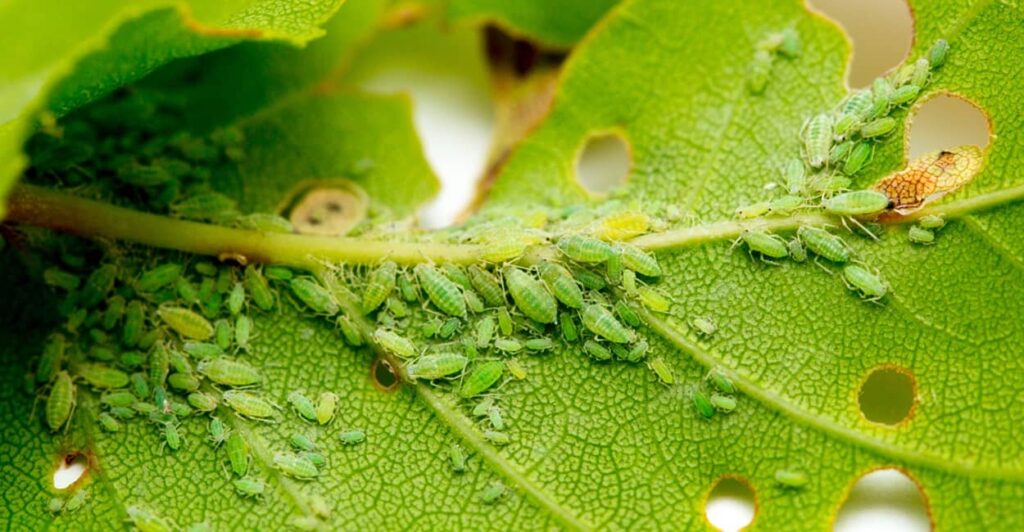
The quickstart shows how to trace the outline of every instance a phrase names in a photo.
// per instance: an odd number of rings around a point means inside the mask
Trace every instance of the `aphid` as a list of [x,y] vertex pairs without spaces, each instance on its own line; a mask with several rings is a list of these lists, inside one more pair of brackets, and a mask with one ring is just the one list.
[[245,290],[243,282],[235,282],[228,296],[226,304],[228,310],[231,315],[238,315],[241,311],[245,302]]
[[635,336],[633,331],[622,325],[607,308],[599,304],[587,304],[583,309],[581,313],[581,319],[585,327],[593,333],[614,343],[625,343],[632,342]]
[[856,92],[847,99],[843,107],[844,114],[851,115],[860,121],[868,117],[873,98],[870,90],[861,90]]
[[646,358],[649,348],[648,343],[644,340],[640,340],[631,347],[626,354],[627,355],[621,357],[624,361],[633,363],[638,362]]
[[49,267],[43,273],[43,279],[45,284],[68,291],[72,291],[80,286],[81,280],[78,276],[55,267]]
[[289,441],[293,447],[301,451],[315,451],[317,447],[314,441],[306,435],[299,433],[295,433],[290,436]]
[[288,402],[299,416],[309,421],[316,421],[317,417],[316,411],[316,407],[313,402],[302,393],[298,391],[291,391],[287,397]]
[[654,358],[647,364],[653,372],[654,372],[661,382],[667,385],[671,385],[675,383],[675,378],[670,366],[661,358]]
[[[248,471],[250,459],[248,445],[239,433],[233,432],[226,437],[225,447],[231,468],[235,475],[240,477],[244,477]],[[211,419],[211,429],[214,424]],[[214,432],[211,430],[211,437]]]
[[176,425],[172,423],[164,424],[164,435],[165,443],[172,451],[176,451],[180,449],[182,441]]
[[572,308],[578,308],[582,307],[583,301],[583,295],[576,281],[568,270],[562,266],[556,263],[548,261],[543,261],[537,266],[542,279],[556,298],[565,305]]
[[186,404],[181,402],[171,401],[169,409],[170,413],[177,417],[182,418],[190,416],[193,412],[191,408]]
[[[65,328],[71,333],[77,332],[78,328],[83,325],[85,320],[89,314],[86,308],[78,308],[71,312],[68,316],[67,322],[65,324]],[[71,301],[70,297],[68,300]]]
[[151,293],[170,285],[176,281],[180,276],[182,272],[182,267],[180,264],[168,263],[143,272],[135,284],[135,288],[140,292],[147,293]]
[[238,315],[235,321],[234,332],[234,343],[241,349],[248,349],[248,345],[251,334],[252,323],[251,319],[244,315]]
[[656,257],[643,251],[637,247],[627,244],[622,244],[618,247],[621,254],[623,263],[625,267],[647,277],[658,277],[663,273],[657,261]]
[[271,213],[250,213],[236,219],[236,223],[241,227],[253,230],[270,233],[290,233],[294,232],[294,227],[290,221],[279,215]]
[[891,84],[886,78],[881,77],[875,79],[872,86],[873,101],[873,105],[875,105],[879,102],[884,102],[886,111],[894,89]]
[[843,272],[843,277],[844,281],[851,290],[857,291],[869,301],[876,301],[884,297],[887,292],[887,286],[877,274],[871,272],[863,266],[851,264],[844,267]]
[[692,399],[693,404],[698,414],[705,419],[711,419],[714,415],[714,409],[709,399],[705,393],[698,390],[693,392]]
[[129,407],[112,407],[109,409],[111,414],[117,418],[122,419],[130,419],[136,416],[136,411]]
[[614,306],[615,313],[628,325],[634,327],[639,327],[642,323],[641,319],[634,309],[624,302],[620,300]]
[[527,376],[527,371],[517,359],[509,359],[505,361],[506,367],[511,375],[518,380],[524,380]]
[[60,369],[64,359],[65,354],[66,342],[65,337],[58,333],[49,335],[43,347],[42,353],[38,362],[35,375],[36,382],[43,383],[51,381]]
[[713,370],[708,377],[717,389],[726,394],[735,394],[736,390],[735,386],[730,379],[719,371]]
[[463,295],[467,306],[469,310],[475,313],[482,313],[485,309],[485,304],[474,291],[468,289],[463,291]]
[[95,306],[101,301],[105,299],[109,291],[113,288],[117,274],[117,268],[111,264],[106,264],[93,271],[86,281],[79,293],[78,304],[83,308],[89,309]]
[[423,324],[420,331],[423,337],[430,338],[438,334],[438,333],[445,322],[438,318],[432,318]]
[[645,234],[650,230],[651,220],[647,214],[637,211],[627,211],[604,216],[594,224],[593,235],[603,240],[625,240]]
[[222,397],[225,403],[241,416],[256,419],[263,419],[271,417],[275,415],[275,411],[278,407],[272,403],[254,394],[245,391],[235,390],[229,390],[224,392]]
[[185,341],[182,346],[182,350],[184,351],[192,357],[201,360],[216,357],[222,355],[224,351],[220,346],[214,343],[190,341]]
[[150,387],[145,376],[141,373],[134,373],[129,377],[129,381],[133,393],[140,399],[147,399],[150,395]]
[[933,68],[937,69],[941,67],[945,62],[949,47],[948,42],[943,39],[938,39],[930,49],[928,55],[928,59]]
[[166,389],[162,386],[154,387],[153,394],[153,400],[154,404],[158,406],[162,410],[167,411],[169,404],[167,397]]
[[317,422],[321,425],[327,425],[334,417],[339,398],[335,393],[327,391],[320,393],[315,411]]
[[492,274],[486,270],[476,265],[471,265],[468,269],[468,276],[473,289],[481,295],[488,306],[503,306],[505,302],[504,292],[498,279]]
[[752,61],[748,66],[747,73],[747,87],[750,93],[754,95],[759,95],[764,92],[769,81],[772,64],[774,60],[774,56],[766,50],[757,50]]
[[495,481],[481,492],[480,497],[482,502],[489,505],[497,502],[506,494],[506,488],[501,482]]
[[213,336],[214,332],[213,325],[202,316],[188,309],[180,307],[163,306],[157,309],[157,315],[172,329],[180,335],[186,338],[198,340],[206,340]]
[[187,219],[216,221],[234,220],[239,214],[236,202],[223,194],[215,192],[202,192],[176,201],[170,205],[171,214],[178,217]]
[[621,281],[621,275],[625,268],[621,254],[617,249],[605,263],[606,269],[605,275],[609,283],[613,285],[618,285]]
[[302,480],[310,480],[319,476],[320,472],[316,466],[307,458],[295,454],[278,452],[273,457],[273,462],[276,467],[288,476]]
[[555,299],[543,284],[535,278],[522,270],[513,266],[508,266],[502,271],[509,291],[518,309],[531,319],[543,324],[552,323],[557,319],[557,303]]
[[76,368],[76,374],[82,377],[91,385],[95,388],[104,389],[110,389],[123,388],[129,384],[129,375],[120,370],[99,364],[82,364]]
[[716,393],[711,395],[710,400],[711,405],[716,409],[725,413],[729,413],[735,410],[736,406],[736,400],[732,397]]
[[908,237],[911,243],[926,245],[934,244],[935,240],[935,235],[933,231],[919,226],[913,226],[909,228]]
[[800,488],[806,485],[809,479],[806,473],[796,470],[780,469],[775,472],[774,477],[776,482],[787,488]]
[[980,147],[969,145],[959,147],[927,153],[914,161],[904,170],[883,178],[871,188],[884,193],[892,202],[892,207],[898,214],[906,214],[959,189],[975,178],[985,160]]
[[384,350],[401,358],[409,359],[415,356],[417,350],[415,346],[411,341],[400,335],[392,331],[382,328],[377,328],[373,334],[374,339]]
[[146,361],[146,356],[144,353],[137,351],[127,351],[122,353],[118,361],[122,366],[133,369],[141,366]]
[[797,57],[800,53],[800,44],[799,35],[794,28],[786,28],[780,33],[781,39],[777,51],[786,57],[793,58]]
[[848,156],[852,149],[854,144],[853,141],[846,141],[834,144],[830,151],[829,160],[830,166],[836,166]]
[[181,299],[187,304],[192,304],[198,301],[199,297],[198,292],[191,282],[185,277],[179,277],[175,282],[175,290],[179,297]]
[[294,273],[288,268],[281,266],[272,265],[266,267],[264,271],[265,274],[269,279],[281,281],[289,281],[294,278]]
[[230,347],[233,334],[230,323],[226,319],[221,319],[214,322],[215,335],[214,333],[215,345],[222,350],[224,350]]
[[[920,91],[920,87],[913,84],[909,84],[898,88],[893,93],[890,103],[895,106],[899,106],[912,101],[917,97]],[[865,137],[878,136],[880,135],[865,135],[862,130],[862,133]]]
[[459,395],[464,398],[472,397],[480,394],[487,390],[497,382],[501,378],[504,368],[504,364],[500,361],[488,361],[477,365],[469,375],[465,378],[459,391]]
[[289,284],[293,294],[302,302],[316,313],[330,316],[336,314],[339,309],[338,304],[328,290],[311,278],[300,277],[292,279]]
[[497,311],[498,326],[501,333],[507,336],[511,335],[513,331],[513,324],[511,316],[506,308],[502,307]]
[[188,403],[193,407],[202,412],[210,412],[216,409],[218,405],[218,400],[212,395],[200,392],[192,392],[187,397]]
[[530,351],[546,351],[553,348],[554,344],[549,338],[533,338],[524,342],[523,346]]
[[910,84],[919,87],[924,87],[928,82],[930,75],[931,66],[928,58],[921,57],[914,64],[914,69],[910,80]]
[[472,285],[466,271],[456,264],[447,263],[440,266],[446,276],[465,290],[472,290]]
[[326,458],[322,454],[315,452],[305,451],[298,454],[300,456],[307,459],[319,468],[325,467],[327,464]]
[[61,498],[57,497],[53,497],[48,501],[47,506],[47,510],[52,513],[58,513],[62,511],[64,507],[64,502]]
[[365,344],[362,334],[347,316],[343,315],[339,315],[336,320],[336,323],[341,331],[342,335],[345,339],[346,343],[354,347],[361,346]]
[[624,291],[628,294],[634,294],[637,288],[636,279],[636,275],[634,271],[630,269],[623,270],[622,280],[621,284]]
[[804,207],[804,200],[802,197],[793,195],[786,195],[773,199],[770,203],[770,210],[773,215],[789,215],[801,208]]
[[448,454],[453,472],[458,473],[464,473],[466,469],[467,458],[465,453],[459,445],[455,444],[450,444]]
[[396,286],[397,264],[392,261],[385,261],[368,276],[368,281],[363,294],[362,305],[363,312],[367,313],[371,312],[381,305],[390,295]]
[[51,431],[56,431],[69,422],[76,403],[76,388],[69,374],[65,371],[60,371],[56,376],[47,398],[45,412],[47,423]]
[[493,406],[488,409],[487,413],[488,419],[493,429],[498,430],[504,430],[506,426],[500,408]]
[[788,256],[788,248],[785,240],[776,235],[762,231],[744,230],[740,235],[740,239],[746,244],[751,252],[756,252],[766,257],[773,258],[784,258]]
[[136,401],[136,397],[132,393],[125,391],[113,391],[104,393],[100,397],[100,403],[103,405],[112,407],[117,406],[125,407],[130,406]]
[[590,270],[583,268],[573,268],[572,273],[575,279],[584,287],[591,290],[603,290],[607,285],[605,279],[600,275]]
[[274,293],[270,288],[266,280],[260,272],[254,265],[248,265],[245,270],[243,282],[255,305],[259,308],[266,311],[272,309],[274,305]]
[[486,416],[490,408],[494,406],[495,400],[493,396],[489,396],[484,398],[475,406],[472,411],[472,415],[476,417],[481,417]]
[[558,239],[557,246],[561,252],[574,261],[582,263],[602,263],[606,261],[613,255],[614,251],[612,247],[607,243],[598,239],[581,235],[569,235]]
[[612,353],[606,348],[594,340],[589,339],[584,342],[583,349],[590,356],[596,360],[603,361],[610,360],[612,357]]
[[197,371],[215,383],[230,386],[246,386],[259,383],[262,379],[257,369],[244,362],[226,357],[219,357],[201,361],[197,367]]
[[483,434],[484,438],[493,444],[498,445],[506,445],[510,442],[510,438],[508,434],[500,431],[494,430],[485,430]]
[[396,318],[403,318],[408,317],[410,313],[409,308],[399,297],[389,297],[385,305],[389,313]]
[[351,429],[339,433],[339,438],[344,445],[356,445],[362,443],[366,440],[366,435],[364,431],[360,429]]
[[803,226],[799,228],[797,233],[798,237],[810,251],[830,261],[837,263],[844,263],[849,261],[851,253],[850,249],[842,238],[829,232],[825,229],[808,226]]
[[161,346],[162,348],[166,350],[169,367],[175,371],[181,373],[192,373],[192,368],[187,358],[181,352]]
[[163,338],[163,332],[159,329],[152,329],[142,334],[136,346],[142,350],[148,350],[159,340]]
[[461,321],[456,318],[450,318],[444,321],[436,335],[443,339],[449,339],[456,333],[461,325]]
[[873,190],[857,190],[840,194],[823,200],[822,205],[826,212],[839,216],[868,216],[880,214],[889,207],[890,201],[886,194]]
[[479,354],[478,350],[473,339],[467,336],[465,336],[458,341],[462,347],[466,357],[470,360],[476,359]]
[[805,124],[803,133],[805,150],[808,164],[813,168],[818,168],[824,165],[828,159],[833,137],[832,124],[830,117],[826,114],[822,113],[817,115],[811,119]]
[[169,532],[176,529],[172,524],[149,509],[145,507],[137,505],[133,505],[126,508],[127,513],[135,528],[143,532]]
[[704,316],[702,317],[696,317],[691,320],[692,327],[697,330],[699,334],[708,337],[714,334],[717,330],[717,325],[711,316]]
[[799,238],[794,238],[787,242],[787,247],[791,258],[796,262],[801,263],[807,260],[807,255],[805,247]]
[[518,235],[512,234],[508,234],[500,239],[489,239],[484,242],[485,246],[480,255],[483,260],[493,263],[502,263],[513,260],[523,254],[528,246],[530,242],[517,239]]
[[167,383],[172,389],[184,392],[193,392],[199,389],[200,383],[197,377],[196,377],[190,373],[173,373],[167,377]]
[[213,263],[205,261],[200,261],[193,265],[194,270],[201,275],[208,277],[211,277],[217,275],[217,267]]
[[578,331],[573,317],[568,312],[561,312],[559,319],[559,326],[562,334],[562,338],[567,342],[575,342],[578,338]]
[[84,488],[79,488],[67,501],[64,506],[64,511],[69,512],[74,512],[80,509],[87,501],[89,494]]
[[519,342],[513,339],[501,338],[494,340],[495,348],[506,353],[516,353],[523,349],[523,345]]
[[668,297],[654,287],[645,286],[638,289],[638,295],[644,307],[654,312],[663,313],[668,312],[671,303]]
[[433,304],[444,313],[456,317],[466,317],[466,305],[459,286],[450,280],[435,267],[424,264],[420,264],[415,267],[414,271],[421,286]]
[[439,354],[426,355],[407,365],[406,370],[410,378],[415,379],[424,379],[431,380],[444,378],[463,371],[468,364],[469,360],[466,356],[455,353],[443,353]]
[[871,144],[866,142],[859,142],[854,147],[842,168],[843,173],[849,175],[853,175],[860,171],[872,155],[873,148]]
[[785,182],[786,189],[790,194],[799,195],[803,192],[806,186],[806,175],[803,161],[799,159],[790,159],[786,164],[783,170],[783,175]]
[[263,495],[265,488],[265,483],[259,479],[245,477],[243,478],[233,480],[233,485],[235,489],[241,496],[257,498]]
[[484,349],[489,346],[494,334],[496,325],[494,320],[490,315],[477,322],[476,327],[476,333],[475,337],[476,341],[476,346],[481,349]]
[[896,126],[896,120],[890,117],[884,117],[873,120],[860,128],[860,133],[863,138],[874,138],[886,135],[892,132]]

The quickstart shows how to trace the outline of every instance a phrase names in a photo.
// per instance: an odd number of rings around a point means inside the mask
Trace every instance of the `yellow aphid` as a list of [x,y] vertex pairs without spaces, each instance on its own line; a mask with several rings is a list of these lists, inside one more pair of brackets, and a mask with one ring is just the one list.
[[945,150],[940,150],[926,154],[914,161],[904,170],[883,178],[872,187],[887,195],[893,204],[893,210],[900,214],[907,214],[960,188],[971,181],[977,175],[983,164],[983,154],[981,148],[973,145],[967,145]]
[[594,236],[606,240],[627,240],[644,234],[649,231],[651,222],[649,216],[641,212],[630,211],[608,215],[597,221],[594,226],[593,231]]

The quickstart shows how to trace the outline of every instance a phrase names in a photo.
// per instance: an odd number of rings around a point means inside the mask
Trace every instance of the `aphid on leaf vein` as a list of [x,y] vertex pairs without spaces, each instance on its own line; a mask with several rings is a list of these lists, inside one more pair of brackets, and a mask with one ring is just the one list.
[[500,380],[504,369],[504,364],[500,361],[488,361],[477,365],[463,381],[459,391],[459,395],[464,398],[472,397],[480,394],[487,390]]
[[483,434],[484,438],[490,442],[496,445],[506,445],[511,442],[508,434],[500,431],[494,430],[485,430]]
[[735,394],[736,390],[735,386],[730,379],[717,370],[713,370],[709,373],[708,377],[717,389],[726,394]]
[[317,477],[320,473],[317,467],[307,458],[295,454],[278,452],[274,455],[273,460],[275,466],[280,470],[287,475],[300,480],[311,480]]
[[183,337],[198,340],[206,340],[212,337],[214,333],[214,327],[204,317],[188,309],[180,307],[163,306],[157,309],[157,315],[172,329]]
[[517,359],[509,359],[504,362],[511,375],[518,380],[524,380],[527,376],[527,371]]
[[51,431],[56,431],[69,422],[76,403],[76,388],[69,374],[65,371],[60,371],[54,380],[47,398],[45,411],[47,424]]
[[288,402],[300,417],[308,421],[316,421],[317,417],[316,408],[313,402],[301,392],[296,390],[289,393],[287,397]]
[[635,211],[628,211],[607,215],[596,222],[593,228],[593,235],[603,240],[619,241],[637,237],[648,232],[651,225],[650,217],[646,213]]
[[320,393],[316,407],[316,416],[317,422],[321,425],[326,425],[334,418],[339,398],[335,393],[327,391]]
[[557,319],[557,303],[555,299],[542,283],[524,271],[514,266],[504,268],[503,274],[509,291],[518,309],[531,319],[543,324],[552,323]]
[[669,298],[656,288],[648,286],[643,286],[638,291],[638,295],[644,307],[654,312],[663,313],[668,312],[671,302]]
[[907,214],[916,210],[928,203],[937,200],[947,194],[954,192],[973,180],[983,166],[983,152],[978,146],[966,145],[950,149],[932,152],[924,155],[914,161],[904,170],[883,178],[871,188],[884,194],[892,202],[892,209],[899,214]]
[[328,290],[313,279],[304,277],[291,279],[290,286],[293,294],[308,307],[318,314],[332,316],[338,312],[339,308],[338,304]]
[[836,263],[844,263],[849,261],[851,253],[850,249],[842,238],[829,232],[825,229],[808,226],[803,226],[798,229],[797,234],[799,238],[808,249],[817,255]]
[[439,309],[446,314],[460,318],[466,316],[466,305],[459,286],[450,280],[435,267],[424,264],[419,264],[413,269],[421,286],[428,296],[431,302]]
[[623,265],[627,268],[647,277],[661,277],[662,271],[655,256],[647,253],[633,245],[627,244],[620,244],[618,248],[621,254]]
[[614,252],[613,248],[607,243],[601,240],[595,238],[579,235],[569,235],[558,239],[557,246],[561,252],[574,261],[582,263],[602,263],[608,260]]
[[244,228],[269,233],[280,233],[284,234],[294,232],[294,225],[288,220],[279,215],[270,213],[252,213],[240,217],[235,221],[238,225]]
[[932,230],[942,228],[945,224],[945,220],[941,216],[935,215],[928,215],[924,216],[918,220],[918,225],[923,228]]
[[363,294],[362,307],[364,314],[371,312],[381,305],[390,295],[395,288],[398,269],[397,264],[392,261],[386,261],[368,275],[368,281]]
[[865,217],[880,214],[890,206],[890,200],[886,194],[873,190],[857,190],[837,195],[822,201],[822,205],[826,212],[837,216],[850,217]]
[[425,355],[405,367],[410,378],[417,379],[417,378],[431,380],[444,378],[463,371],[469,362],[468,358],[460,354],[452,353],[440,353],[442,354]]
[[740,234],[739,239],[745,243],[751,252],[756,252],[765,257],[778,259],[779,258],[784,258],[788,256],[788,248],[785,240],[776,235],[761,231],[745,230]]
[[237,390],[229,390],[224,392],[222,397],[225,403],[241,416],[256,419],[266,419],[274,416],[278,407],[272,403],[254,394],[248,392]]
[[411,341],[400,335],[392,331],[381,328],[377,328],[373,335],[374,339],[384,350],[401,358],[409,359],[415,356],[417,350],[415,346]]

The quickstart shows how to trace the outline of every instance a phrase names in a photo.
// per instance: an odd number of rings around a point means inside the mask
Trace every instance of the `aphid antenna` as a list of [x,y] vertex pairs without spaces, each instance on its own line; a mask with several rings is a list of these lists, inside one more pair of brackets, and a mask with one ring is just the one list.
[[831,275],[835,275],[836,272],[833,271],[823,264],[820,262],[819,257],[815,257],[814,259],[814,263],[820,268],[828,274]]
[[[848,217],[851,223],[852,223],[864,233],[868,235],[871,239],[877,242],[879,239],[873,232],[869,230],[861,223],[857,219],[853,217]],[[846,217],[843,218],[843,224],[846,229],[852,233],[855,233],[849,227],[846,223]]]

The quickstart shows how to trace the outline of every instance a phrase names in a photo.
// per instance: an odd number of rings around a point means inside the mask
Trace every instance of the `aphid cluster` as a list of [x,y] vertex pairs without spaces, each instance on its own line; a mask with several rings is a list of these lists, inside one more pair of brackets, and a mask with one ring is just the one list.
[[756,95],[764,93],[769,81],[772,68],[776,58],[780,56],[790,59],[796,58],[800,53],[800,43],[799,36],[795,29],[788,28],[780,32],[771,34],[757,44],[752,62],[748,66],[746,84],[750,93]]
[[737,401],[735,397],[737,393],[737,388],[728,377],[719,370],[715,369],[710,372],[703,382],[696,386],[691,393],[691,399],[695,410],[702,419],[712,419],[718,411],[724,414],[732,413],[737,408]]

